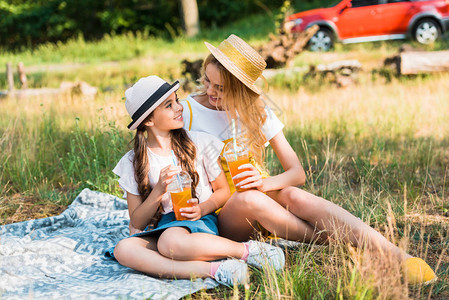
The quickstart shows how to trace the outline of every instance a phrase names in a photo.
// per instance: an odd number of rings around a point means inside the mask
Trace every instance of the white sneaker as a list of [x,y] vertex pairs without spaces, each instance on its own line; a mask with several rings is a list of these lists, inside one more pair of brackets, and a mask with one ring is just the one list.
[[235,284],[239,285],[243,285],[248,282],[248,267],[246,263],[242,261],[238,260],[234,260],[230,259],[231,260],[223,260],[219,266],[215,274],[214,279],[218,282],[227,286],[231,287]]
[[281,248],[267,244],[262,242],[252,240],[244,244],[248,244],[249,248],[249,254],[247,259],[247,263],[252,266],[259,268],[261,268],[264,266],[269,266],[273,268],[277,271],[279,271],[283,269],[285,265],[285,256],[283,251]]

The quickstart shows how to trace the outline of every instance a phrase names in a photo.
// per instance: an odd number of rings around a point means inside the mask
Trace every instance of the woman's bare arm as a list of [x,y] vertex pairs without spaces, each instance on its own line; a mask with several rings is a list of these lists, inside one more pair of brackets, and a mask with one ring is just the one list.
[[297,155],[285,137],[282,131],[274,137],[269,141],[281,164],[284,170],[284,172],[274,176],[267,178],[263,179],[264,183],[263,184],[265,191],[279,190],[288,186],[300,186],[304,185],[306,178],[305,172],[301,164]]

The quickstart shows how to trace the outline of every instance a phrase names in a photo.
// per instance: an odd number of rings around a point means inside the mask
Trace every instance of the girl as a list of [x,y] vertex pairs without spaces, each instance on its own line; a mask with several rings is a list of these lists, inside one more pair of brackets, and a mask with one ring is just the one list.
[[[260,268],[266,262],[278,271],[284,266],[285,258],[281,249],[267,244],[258,242],[238,243],[218,236],[217,219],[214,211],[222,206],[228,198],[230,194],[223,171],[217,161],[222,144],[219,140],[205,133],[191,132],[187,134],[183,127],[182,108],[175,93],[179,87],[178,81],[172,85],[156,76],[151,76],[141,79],[125,92],[127,110],[132,118],[128,128],[137,131],[134,140],[134,149],[125,154],[113,171],[120,177],[119,183],[125,192],[132,227],[142,231],[119,242],[113,251],[113,256],[123,265],[156,276],[174,278],[211,277],[222,283],[230,285],[245,282],[247,277],[247,263]],[[193,207],[181,209],[186,221],[176,221],[167,186],[182,169],[174,166],[171,153],[175,154],[183,169],[188,172],[192,180],[192,193],[195,197],[189,200]],[[230,257],[242,260],[223,260],[216,262],[206,262]],[[162,214],[160,220],[156,219],[160,210]],[[156,228],[148,230],[154,223]]]
[[[404,271],[410,283],[429,282],[437,278],[431,268],[421,259],[412,257],[390,242],[378,232],[342,208],[331,202],[296,187],[305,184],[305,173],[299,159],[282,132],[283,125],[261,98],[262,91],[253,83],[261,76],[266,64],[262,57],[244,41],[232,34],[217,47],[205,43],[211,53],[206,59],[203,65],[203,75],[201,81],[204,87],[200,93],[191,95],[182,103],[184,107],[185,128],[207,132],[225,141],[231,137],[230,119],[238,117],[240,123],[239,127],[244,129],[251,142],[249,146],[254,156],[255,163],[241,166],[244,171],[233,179],[248,177],[237,185],[252,190],[234,193],[221,210],[218,218],[220,234],[237,241],[246,240],[259,225],[279,237],[291,240],[311,242],[315,240],[321,242],[326,241],[328,236],[338,237],[358,247],[365,243],[370,247],[392,254],[399,260],[403,261]],[[285,171],[275,176],[268,177],[259,166],[263,164],[263,152],[267,140],[272,147]],[[233,183],[228,175],[228,182]]]

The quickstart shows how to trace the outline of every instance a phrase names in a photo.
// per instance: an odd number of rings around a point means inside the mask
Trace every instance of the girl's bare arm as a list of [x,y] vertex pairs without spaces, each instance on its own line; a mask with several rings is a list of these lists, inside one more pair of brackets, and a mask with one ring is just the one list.
[[134,228],[142,230],[147,226],[159,207],[162,197],[167,191],[167,186],[171,181],[173,177],[180,171],[179,167],[172,166],[168,166],[161,170],[160,177],[158,182],[147,198],[144,201],[141,196],[128,193],[127,194],[128,209],[130,217],[130,220]]
[[128,209],[130,217],[130,221],[133,227],[142,230],[147,226],[159,207],[161,199],[163,194],[160,194],[160,192],[153,190],[144,202],[141,196],[128,193],[127,194]]
[[211,183],[214,192],[213,193],[208,200],[201,203],[199,205],[201,209],[201,215],[203,216],[209,214],[222,207],[231,196],[230,190],[228,185],[226,177],[223,170],[218,177],[213,181]]

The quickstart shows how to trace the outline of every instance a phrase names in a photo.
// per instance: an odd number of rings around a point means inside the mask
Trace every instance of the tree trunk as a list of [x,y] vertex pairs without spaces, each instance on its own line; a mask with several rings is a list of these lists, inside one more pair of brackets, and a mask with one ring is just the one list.
[[199,20],[199,16],[197,2],[196,0],[179,0],[180,10],[184,28],[187,37],[193,37],[197,35],[200,31]]

